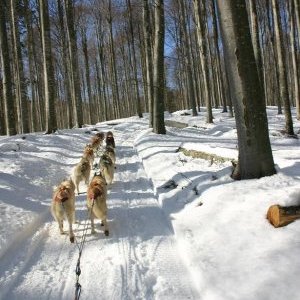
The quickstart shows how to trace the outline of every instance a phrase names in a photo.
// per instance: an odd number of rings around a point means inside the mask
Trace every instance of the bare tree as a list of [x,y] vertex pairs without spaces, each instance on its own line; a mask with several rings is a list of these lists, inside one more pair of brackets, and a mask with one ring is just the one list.
[[74,11],[73,0],[64,0],[65,11],[65,15],[67,26],[68,54],[69,52],[69,70],[71,81],[71,92],[73,108],[73,119],[76,127],[81,127],[83,124],[83,120],[82,103],[80,89],[80,80],[78,62],[77,41],[74,20]]
[[7,135],[13,135],[17,134],[14,106],[12,88],[12,83],[10,63],[9,49],[8,45],[7,26],[7,22],[5,13],[7,10],[6,4],[7,6],[6,0],[2,0],[0,3],[0,43],[1,49],[0,54],[1,52],[1,64],[3,68],[3,77],[2,81],[3,85],[4,110],[6,130]]
[[134,37],[133,22],[133,18],[132,11],[131,0],[127,0],[129,23],[130,39],[132,50],[133,73],[134,75],[134,85],[136,100],[136,111],[137,115],[141,118],[143,117],[141,109],[140,96],[138,80],[137,71],[136,49]]
[[260,82],[256,66],[254,53],[251,39],[245,0],[217,0],[219,9],[220,23],[222,30],[222,36],[225,53],[228,62],[230,80],[232,88],[238,139],[239,159],[238,164],[233,174],[233,178],[238,179],[249,179],[272,175],[276,173],[269,139],[268,126],[264,96]]
[[211,97],[209,85],[208,64],[208,57],[206,41],[207,29],[205,19],[206,21],[206,8],[205,1],[193,0],[194,6],[195,15],[197,31],[197,38],[198,44],[200,51],[200,56],[203,75],[204,87],[204,95],[207,109],[207,113],[206,122],[209,123],[213,123],[212,108],[211,101]]
[[258,70],[259,78],[262,84],[263,84],[263,70],[262,63],[261,50],[259,40],[259,39],[258,18],[257,13],[256,1],[252,0],[249,0],[250,15],[251,25],[251,34],[255,57]]
[[143,0],[143,26],[144,42],[145,54],[146,62],[147,94],[149,110],[149,124],[150,128],[153,127],[153,107],[154,103],[153,96],[154,92],[153,91],[153,71],[152,50],[151,35],[150,22],[150,18],[149,5],[148,0]]
[[19,1],[11,0],[10,3],[11,13],[12,35],[13,45],[14,61],[16,81],[17,91],[16,95],[17,101],[17,107],[20,107],[20,111],[19,116],[20,117],[19,124],[21,128],[21,132],[26,133],[30,132],[29,131],[28,107],[27,90],[25,80],[23,62],[19,29],[18,23],[19,23],[18,13],[16,11],[16,4],[19,5]]
[[192,69],[191,47],[189,38],[188,33],[186,21],[186,9],[185,5],[184,0],[178,0],[179,4],[179,7],[181,12],[179,16],[181,25],[183,42],[183,51],[184,55],[183,56],[185,60],[186,71],[187,83],[187,91],[190,107],[192,110],[193,117],[198,115],[196,107],[196,99],[194,85]]
[[284,105],[285,123],[285,128],[286,134],[293,136],[294,132],[290,105],[288,89],[287,80],[287,76],[285,58],[284,56],[285,54],[283,47],[282,32],[280,14],[277,0],[272,0],[272,6],[274,17],[274,25],[276,45],[279,77],[280,97]]
[[157,0],[155,6],[155,32],[154,55],[154,108],[153,131],[158,134],[165,134],[166,132],[164,121],[164,90],[165,86],[164,69],[164,14],[164,0]]
[[48,0],[39,0],[40,10],[41,35],[42,40],[43,56],[44,83],[45,98],[46,110],[46,134],[54,133],[57,129],[57,122],[55,108],[55,85],[54,72],[52,58],[51,48],[50,27],[49,15],[48,4]]
[[[299,121],[300,119],[300,91],[298,74],[299,72],[299,66],[297,63],[297,51],[296,34],[295,17],[294,10],[295,6],[293,1],[291,1],[289,5],[290,30],[291,53],[292,59],[292,70],[293,80],[294,84],[293,85],[295,102],[296,104],[296,116]],[[298,30],[300,30],[299,27]]]

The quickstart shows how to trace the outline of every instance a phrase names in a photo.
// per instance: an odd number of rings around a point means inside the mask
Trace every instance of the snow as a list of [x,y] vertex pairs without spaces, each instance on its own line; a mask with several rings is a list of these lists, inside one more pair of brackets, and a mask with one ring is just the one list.
[[[269,129],[272,148],[277,174],[259,179],[235,181],[230,178],[231,170],[230,160],[223,163],[189,157],[178,151],[178,147],[210,153],[232,159],[237,159],[237,143],[235,121],[219,109],[214,110],[214,124],[205,124],[205,109],[196,117],[178,112],[166,115],[166,119],[189,124],[186,128],[167,127],[167,135],[155,135],[148,127],[147,115],[142,119],[134,117],[90,125],[80,129],[63,130],[51,135],[37,133],[0,138],[0,299],[74,299],[76,278],[75,271],[79,256],[79,247],[85,229],[87,233],[80,261],[81,274],[78,278],[82,288],[80,299],[151,299],[248,300],[252,299],[269,300],[300,299],[300,288],[298,281],[300,274],[300,220],[275,230],[266,219],[267,208],[272,204],[300,205],[300,155],[299,140],[285,137],[281,132],[284,126],[284,115],[277,115],[276,107],[268,107]],[[72,169],[79,160],[85,145],[96,130],[105,132],[111,130],[115,135],[117,160],[114,182],[108,189],[108,220],[110,235],[105,237],[101,226],[96,220],[96,234],[91,235],[84,193],[76,196],[76,222],[74,229],[77,244],[70,244],[67,234],[61,236],[49,210],[53,187],[70,175]],[[300,124],[296,119],[293,111],[295,133],[299,130]],[[85,192],[86,186],[82,183],[79,190]]]

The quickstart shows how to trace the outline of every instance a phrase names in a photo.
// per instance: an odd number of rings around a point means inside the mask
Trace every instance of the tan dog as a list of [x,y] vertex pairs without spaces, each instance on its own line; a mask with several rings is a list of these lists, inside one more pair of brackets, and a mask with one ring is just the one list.
[[90,162],[86,157],[82,157],[79,163],[74,167],[72,175],[72,179],[75,185],[77,192],[78,196],[79,194],[79,185],[81,181],[84,181],[86,185],[88,185],[90,176],[91,168]]
[[111,184],[113,180],[114,176],[114,164],[112,160],[109,156],[109,155],[104,153],[100,158],[100,163],[99,161],[100,169],[100,170],[103,175],[105,179],[107,184]]
[[63,226],[64,217],[66,217],[69,224],[69,238],[71,243],[74,243],[74,235],[72,225],[75,221],[75,192],[74,194],[75,186],[73,182],[70,178],[69,180],[65,180],[61,182],[59,186],[54,189],[51,207],[51,212],[55,220],[58,222],[60,233],[64,235]]
[[106,134],[106,139],[105,141],[107,146],[111,146],[111,147],[115,148],[115,143],[113,133],[110,131],[109,130]]
[[93,149],[95,153],[96,153],[100,146],[101,146],[104,139],[104,133],[100,132],[96,134],[94,134],[96,135],[91,138],[91,146]]
[[107,194],[107,187],[105,179],[100,172],[99,176],[95,174],[88,188],[87,193],[87,206],[90,213],[91,223],[91,233],[93,234],[95,233],[94,218],[97,218],[101,220],[101,225],[104,226],[104,233],[107,237],[109,235],[109,231],[107,223],[107,206],[106,202]]
[[87,144],[84,149],[83,156],[81,157],[88,159],[90,163],[91,167],[93,165],[94,157],[94,152],[92,146],[89,144]]

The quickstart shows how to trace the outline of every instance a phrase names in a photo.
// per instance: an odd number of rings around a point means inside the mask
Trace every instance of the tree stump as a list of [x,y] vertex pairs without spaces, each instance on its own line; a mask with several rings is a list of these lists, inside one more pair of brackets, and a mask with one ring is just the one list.
[[300,206],[295,206],[283,207],[279,205],[273,205],[269,207],[267,214],[267,218],[269,221],[275,228],[285,226],[296,220],[300,218]]

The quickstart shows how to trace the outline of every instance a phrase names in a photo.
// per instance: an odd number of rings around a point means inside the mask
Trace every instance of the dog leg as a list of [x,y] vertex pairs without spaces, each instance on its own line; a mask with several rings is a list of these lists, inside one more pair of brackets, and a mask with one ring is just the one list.
[[63,220],[58,220],[59,230],[60,230],[60,234],[64,234],[63,227]]
[[89,176],[87,176],[85,182],[85,183],[88,187],[89,183]]
[[109,236],[109,231],[106,218],[103,218],[101,221],[102,225],[103,223],[104,228],[104,232],[105,236]]
[[94,215],[92,211],[91,212],[91,234],[95,234],[96,233],[94,225]]
[[74,219],[74,215],[75,214],[71,213],[67,215],[67,217],[69,225],[69,238],[71,243],[74,243],[75,237],[73,232],[72,225]]
[[78,196],[79,194],[79,186],[80,180],[79,182],[77,181],[75,182],[77,193]]
[[69,223],[69,238],[71,243],[74,243],[75,239],[75,235],[74,235],[72,227],[72,223]]

